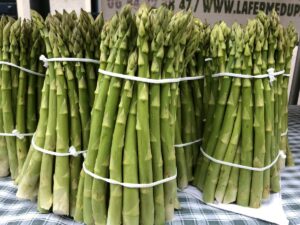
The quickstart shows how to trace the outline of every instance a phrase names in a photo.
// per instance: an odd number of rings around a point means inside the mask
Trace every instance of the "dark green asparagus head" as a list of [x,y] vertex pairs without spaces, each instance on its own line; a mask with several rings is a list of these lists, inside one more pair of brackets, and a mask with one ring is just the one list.
[[127,71],[126,69],[127,74],[135,74],[135,72],[137,68],[137,63],[138,65],[137,61],[138,57],[137,50],[133,50],[135,51],[132,51],[129,55],[127,66]]
[[[157,9],[152,9],[150,12],[150,37],[152,41],[151,42],[151,52],[152,58],[156,58],[160,60],[160,61],[163,59],[164,55],[164,48],[166,36],[166,30],[171,18],[170,10],[165,6],[161,6]],[[155,65],[155,63],[152,63],[152,66],[151,71],[154,72],[158,72],[159,68],[159,65]]]
[[94,56],[95,59],[99,59],[100,55],[100,44],[102,39],[101,38],[101,32],[103,28],[104,24],[104,21],[103,12],[100,12],[100,13],[96,18],[94,21],[93,25],[94,33],[94,42],[95,47]]
[[10,38],[9,36],[10,42],[10,50],[11,56],[15,58],[16,62],[17,61],[19,60],[20,52],[20,45],[19,41],[21,33],[21,19],[17,19],[12,25],[10,29],[11,29],[10,34]]
[[245,28],[244,29],[244,46],[243,55],[244,57],[242,67],[242,73],[247,74],[252,74],[252,68],[253,64],[252,57],[254,46],[256,35],[256,21],[254,18],[253,20],[249,20]]
[[285,69],[286,73],[289,73],[291,68],[291,60],[293,52],[293,50],[295,47],[298,41],[298,34],[295,27],[291,22],[285,30],[286,48],[286,58],[285,63],[286,61]]
[[0,21],[0,32],[1,30],[0,35],[0,54],[2,54],[2,50],[1,52],[2,49],[3,43],[3,31],[5,26],[8,22],[8,17],[6,16],[1,16]]
[[203,38],[204,34],[203,30],[204,27],[202,23],[199,19],[195,18],[193,18],[192,23],[191,32],[188,37],[187,44],[186,42],[186,47],[184,56],[185,60],[185,65],[187,65],[193,57],[198,49],[199,51],[199,46],[201,42],[201,38]]
[[244,46],[244,35],[243,30],[239,24],[235,23],[232,30],[233,30],[235,37],[234,36],[235,44],[235,54],[234,59],[235,57],[234,64],[234,72],[239,73],[240,73],[242,67],[242,63]]
[[78,27],[75,27],[72,34],[72,38],[71,39],[73,48],[72,48],[74,56],[79,57],[77,58],[82,58],[83,56],[82,45],[83,47],[83,39],[82,34]]
[[284,70],[285,64],[285,52],[286,40],[284,36],[284,29],[282,25],[280,23],[278,26],[278,27],[277,48],[275,53],[276,63],[276,69],[277,71],[282,70]]

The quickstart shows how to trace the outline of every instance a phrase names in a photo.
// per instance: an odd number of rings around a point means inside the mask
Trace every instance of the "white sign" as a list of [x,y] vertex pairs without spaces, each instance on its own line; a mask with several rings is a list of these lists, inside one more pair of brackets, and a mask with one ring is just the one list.
[[194,14],[196,16],[202,20],[212,24],[220,20],[224,20],[229,25],[236,21],[240,23],[245,24],[249,18],[254,18],[260,9],[268,13],[274,8],[278,13],[283,24],[287,25],[290,21],[294,23],[299,33],[300,31],[300,0],[228,0],[158,0],[99,0],[100,10],[104,12],[105,19],[109,19],[114,13],[127,3],[131,3],[136,10],[141,2],[148,2],[152,7],[157,7],[164,3],[171,9],[176,11],[181,10],[191,10]]

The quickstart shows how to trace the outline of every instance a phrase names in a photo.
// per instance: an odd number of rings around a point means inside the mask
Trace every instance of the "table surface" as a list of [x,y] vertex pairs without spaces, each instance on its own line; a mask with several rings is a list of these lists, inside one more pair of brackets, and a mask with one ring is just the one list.
[[[0,178],[0,224],[10,225],[15,224],[50,225],[58,224],[59,225],[75,225],[80,224],[67,217],[58,216],[53,214],[41,214],[36,211],[36,203],[28,201],[19,201],[15,195],[17,189],[9,178]],[[290,106],[289,111],[289,138],[290,146],[292,150],[296,165],[295,167],[285,168],[282,173],[282,197],[283,207],[287,217],[292,225],[300,224],[300,106]],[[181,210],[176,211],[174,221],[167,223],[170,225],[182,225],[207,224],[212,225],[231,224],[242,225],[271,224],[259,220],[214,208],[205,204],[186,193],[179,192],[178,194],[181,205]]]

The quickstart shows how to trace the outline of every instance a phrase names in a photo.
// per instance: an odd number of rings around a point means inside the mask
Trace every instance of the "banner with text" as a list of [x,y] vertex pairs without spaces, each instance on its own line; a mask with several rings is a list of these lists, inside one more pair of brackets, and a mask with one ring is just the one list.
[[131,3],[136,10],[142,2],[148,2],[150,6],[157,7],[163,3],[165,3],[171,9],[176,11],[181,10],[191,10],[194,14],[194,15],[202,20],[212,24],[220,20],[223,20],[229,24],[231,24],[236,21],[240,23],[246,23],[248,19],[254,17],[260,9],[268,13],[274,8],[280,16],[281,22],[286,26],[290,21],[294,23],[298,31],[300,32],[300,0],[258,0],[254,1],[246,0],[175,0],[110,0],[99,0],[100,10],[104,12],[105,19],[109,18],[124,5],[127,3]]

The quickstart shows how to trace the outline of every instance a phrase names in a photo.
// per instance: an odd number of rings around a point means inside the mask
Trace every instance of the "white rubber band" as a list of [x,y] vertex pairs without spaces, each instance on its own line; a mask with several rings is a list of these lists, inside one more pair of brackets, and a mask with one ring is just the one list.
[[44,77],[45,75],[41,73],[36,72],[23,67],[17,65],[9,62],[4,61],[0,61],[0,64],[9,66],[13,67],[18,68],[18,69],[30,74],[38,76],[40,76]]
[[70,58],[66,57],[56,58],[47,58],[43,55],[40,55],[39,59],[44,62],[44,67],[48,67],[48,62],[85,62],[89,63],[100,64],[99,60],[86,58]]
[[281,137],[289,135],[288,134],[288,129],[283,133],[281,133]]
[[113,179],[106,178],[95,174],[90,171],[86,168],[85,163],[83,163],[83,169],[85,172],[85,173],[94,178],[100,180],[104,181],[108,183],[122,186],[128,188],[149,188],[162,184],[166,183],[175,179],[176,179],[177,175],[177,171],[176,174],[170,177],[160,180],[150,183],[137,184],[133,183],[124,183],[117,181]]
[[288,77],[290,77],[290,74],[283,74],[283,76]]
[[210,61],[212,61],[212,58],[205,58],[204,62],[205,60],[205,62]]
[[268,71],[268,74],[254,75],[239,74],[227,72],[220,73],[214,74],[213,73],[212,77],[221,77],[226,76],[242,78],[254,79],[269,78],[271,83],[276,80],[276,76],[278,76],[284,74],[284,70],[276,72],[275,72],[274,68],[270,68],[266,71]]
[[142,82],[146,83],[155,84],[160,84],[173,83],[177,83],[183,81],[190,81],[195,80],[204,79],[204,76],[186,77],[173,78],[159,79],[155,79],[132,76],[118,73],[116,73],[112,72],[100,69],[99,68],[98,72],[105,75],[118,78],[134,81]]
[[203,140],[201,139],[197,139],[197,140],[190,142],[179,144],[175,144],[174,147],[177,148],[184,147],[195,144],[196,143],[200,142]]
[[43,153],[55,156],[61,157],[72,156],[76,157],[87,152],[86,150],[80,151],[76,151],[76,148],[74,146],[70,146],[68,152],[64,153],[57,152],[45,149],[40,147],[36,145],[34,139],[34,134],[33,137],[31,141],[31,144],[34,149]]
[[268,165],[264,167],[259,168],[255,167],[246,166],[238,164],[228,162],[216,159],[217,158],[212,157],[206,153],[205,152],[201,147],[200,150],[205,157],[216,163],[232,167],[249,170],[254,171],[262,172],[268,169],[269,169],[278,161],[279,157],[284,158],[286,158],[286,156],[283,150],[281,150],[279,151],[277,156],[276,157],[273,161],[273,162]]
[[17,130],[15,129],[10,133],[0,133],[0,136],[15,137],[19,138],[17,139],[22,139],[27,136],[32,136],[35,134],[33,133],[21,133]]

